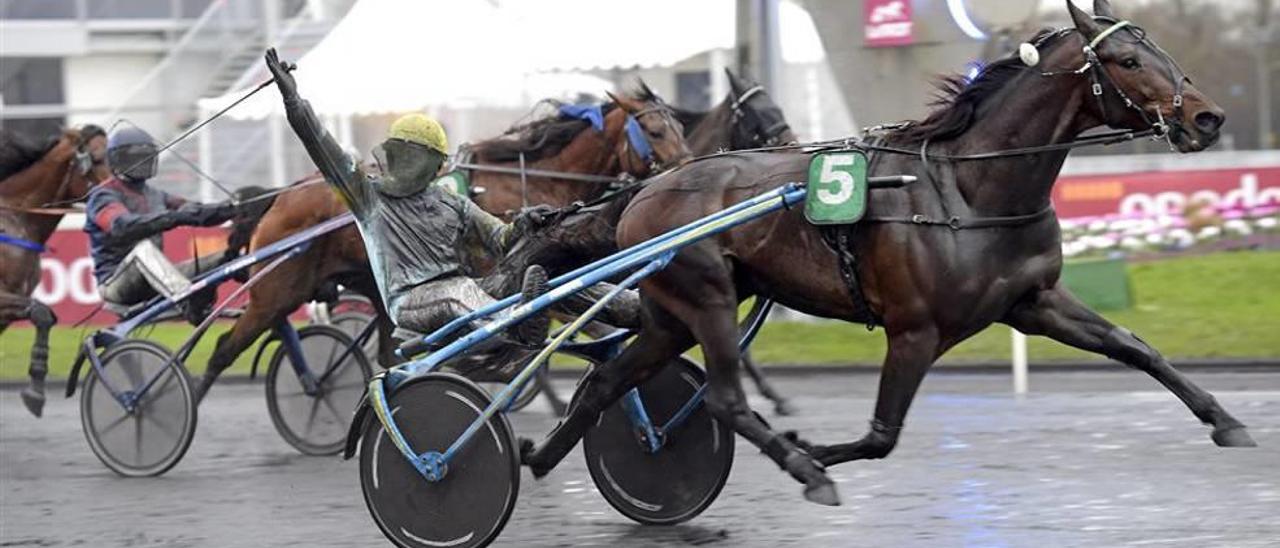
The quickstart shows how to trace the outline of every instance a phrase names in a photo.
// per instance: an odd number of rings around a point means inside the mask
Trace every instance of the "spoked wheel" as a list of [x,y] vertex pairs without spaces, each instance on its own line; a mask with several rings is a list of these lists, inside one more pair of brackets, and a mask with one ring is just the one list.
[[[733,463],[735,437],[733,431],[715,420],[704,405],[699,406],[682,426],[674,430],[656,453],[650,453],[642,443],[620,400],[603,413],[598,423],[584,434],[583,447],[589,471],[595,484],[608,503],[625,516],[641,524],[673,524],[686,521],[698,515],[713,502],[726,482]],[[639,388],[644,407],[655,426],[662,426],[690,399],[705,382],[705,374],[694,362],[682,357],[674,360],[658,374]]]
[[[495,414],[452,459],[443,478],[435,482],[427,481],[404,457],[385,432],[379,420],[371,413],[363,428],[360,449],[360,479],[366,504],[379,528],[392,542],[403,547],[476,547],[488,545],[501,531],[513,511],[519,488],[519,460],[510,426],[502,412]],[[419,453],[430,451],[444,452],[483,411],[490,401],[484,390],[465,378],[447,373],[432,373],[405,382],[389,396],[389,409],[411,447]]]
[[[362,333],[369,323],[374,321],[375,317],[365,312],[354,310],[350,310],[333,315],[329,324],[337,328],[353,339]],[[376,332],[361,346],[368,360],[377,360],[379,340]]]
[[[91,368],[86,378],[80,401],[82,426],[90,447],[103,464],[118,474],[129,477],[153,476],[163,474],[180,461],[192,442],[197,423],[197,409],[191,382],[185,370],[163,346],[146,340],[126,340],[112,346],[103,354],[101,377],[97,368]],[[138,402],[130,412],[115,395]]]
[[278,345],[270,361],[265,383],[268,410],[274,425],[286,442],[306,455],[332,455],[342,451],[352,415],[363,394],[367,382],[372,373],[368,360],[363,351],[357,347],[348,352],[354,344],[351,338],[333,326],[313,325],[298,330],[300,349],[307,368],[317,383],[315,390],[308,393],[284,344]]

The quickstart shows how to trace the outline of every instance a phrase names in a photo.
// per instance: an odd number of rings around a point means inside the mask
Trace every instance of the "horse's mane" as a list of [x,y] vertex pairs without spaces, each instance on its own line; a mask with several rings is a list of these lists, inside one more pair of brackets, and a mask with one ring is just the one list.
[[[893,134],[894,140],[906,144],[919,143],[925,140],[943,141],[959,137],[972,126],[979,106],[1028,68],[1016,53],[989,63],[971,81],[958,74],[940,76],[936,84],[937,92],[931,105],[935,107],[922,121],[913,121]],[[1065,33],[1042,28],[1030,41],[1040,47],[1048,46]]]
[[30,136],[22,134],[6,129],[0,129],[0,182],[5,179],[26,169],[41,159],[58,144],[60,136],[52,136],[38,140]]
[[[532,162],[557,155],[583,131],[591,127],[591,123],[585,120],[560,117],[558,109],[563,103],[552,100],[542,102],[554,107],[551,113],[528,122],[514,125],[498,137],[471,144],[471,149],[478,160],[486,162],[518,162],[522,154],[526,162]],[[616,106],[609,102],[602,107],[606,115]]]

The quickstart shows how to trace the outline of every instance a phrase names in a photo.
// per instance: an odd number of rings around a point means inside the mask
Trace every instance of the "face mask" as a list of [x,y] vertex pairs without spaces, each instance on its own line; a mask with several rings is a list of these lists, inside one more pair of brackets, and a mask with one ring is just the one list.
[[398,139],[389,139],[375,149],[374,156],[386,176],[381,185],[382,191],[395,196],[406,196],[417,192],[427,187],[435,177],[440,167],[446,158],[444,154],[426,146]]
[[125,145],[108,151],[108,160],[113,174],[119,178],[134,181],[142,181],[152,178],[156,173],[158,165],[158,158],[155,145],[146,144]]

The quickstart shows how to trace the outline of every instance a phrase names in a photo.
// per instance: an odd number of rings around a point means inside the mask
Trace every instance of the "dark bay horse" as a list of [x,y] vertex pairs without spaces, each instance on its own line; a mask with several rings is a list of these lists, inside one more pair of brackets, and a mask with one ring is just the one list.
[[58,321],[51,308],[29,297],[40,282],[40,252],[68,210],[56,208],[85,197],[92,186],[111,177],[105,163],[106,134],[101,127],[89,125],[79,129],[67,129],[55,140],[46,145],[32,143],[24,136],[0,129],[0,334],[14,321],[29,320],[37,328],[29,367],[30,383],[21,393],[23,403],[33,415],[40,417],[45,400],[44,385],[47,368],[49,330]]
[[[643,129],[658,164],[673,164],[690,156],[681,134],[681,127],[664,103],[655,96],[644,99],[610,95],[615,103],[603,107],[604,131],[595,131],[589,121],[551,116],[514,128],[503,136],[473,145],[474,162],[499,165],[523,154],[528,168],[612,177],[624,173],[640,178],[648,175],[653,166],[642,160],[623,133],[629,115]],[[217,376],[260,336],[335,281],[370,298],[375,304],[380,302],[363,243],[354,224],[317,239],[305,253],[287,261],[249,290],[250,298],[244,313],[219,340],[197,392],[203,397],[216,380]],[[313,184],[278,196],[254,229],[250,249],[258,249],[348,211],[325,184]],[[476,170],[470,182],[486,190],[476,201],[489,212],[500,216],[522,205],[522,196],[527,196],[530,204],[545,203],[560,206],[604,192],[604,186],[529,178],[527,187],[522,189],[519,178]],[[383,365],[392,363],[391,324],[378,304]]]
[[[668,267],[642,282],[644,325],[640,336],[617,358],[586,376],[568,417],[540,445],[524,444],[522,459],[538,477],[546,474],[567,454],[602,411],[678,354],[699,343],[707,359],[708,410],[744,436],[804,486],[804,498],[822,504],[839,505],[838,493],[823,467],[854,460],[884,458],[895,448],[916,389],[933,362],[950,348],[995,322],[1106,356],[1150,375],[1185,403],[1199,420],[1213,428],[1211,438],[1218,446],[1254,446],[1245,426],[1141,339],[1090,310],[1058,283],[1062,262],[1060,226],[1050,206],[1050,192],[1068,152],[1064,149],[971,158],[960,157],[1009,149],[1070,143],[1086,130],[1102,126],[1139,131],[1168,123],[1168,141],[1181,152],[1199,152],[1218,141],[1224,111],[1192,85],[1173,60],[1137,28],[1117,21],[1107,0],[1095,0],[1093,17],[1067,2],[1075,27],[1037,37],[1041,65],[1030,69],[1016,56],[993,62],[971,82],[952,81],[945,102],[924,119],[887,135],[892,151],[875,155],[870,171],[875,175],[915,174],[920,180],[901,189],[873,190],[869,211],[851,240],[860,286],[852,287],[842,279],[838,255],[797,208],[749,223],[684,249]],[[833,445],[814,445],[773,430],[748,407],[739,378],[737,308],[740,300],[751,295],[768,296],[787,306],[818,316],[883,325],[888,341],[871,428],[860,440]],[[811,155],[745,153],[697,161],[657,177],[631,202],[618,228],[619,245],[630,246],[790,181],[806,181]]]

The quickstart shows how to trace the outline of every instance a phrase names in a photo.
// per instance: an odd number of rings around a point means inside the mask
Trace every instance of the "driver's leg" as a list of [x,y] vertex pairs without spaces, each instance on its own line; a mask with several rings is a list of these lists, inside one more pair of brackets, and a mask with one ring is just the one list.
[[123,260],[112,275],[100,285],[99,292],[105,302],[123,305],[133,305],[154,297],[158,293],[171,296],[189,287],[190,283],[184,275],[168,261],[156,245],[149,240],[144,240],[137,244]]

